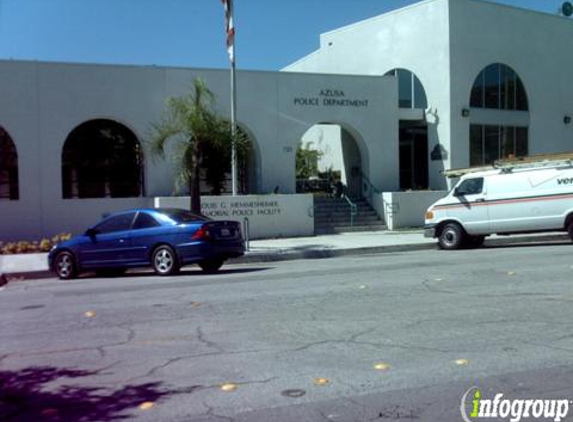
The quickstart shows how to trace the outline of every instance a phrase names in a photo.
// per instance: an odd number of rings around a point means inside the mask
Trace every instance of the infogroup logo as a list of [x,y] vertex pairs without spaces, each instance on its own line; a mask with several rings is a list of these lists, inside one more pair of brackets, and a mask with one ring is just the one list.
[[511,422],[519,422],[526,419],[533,420],[539,419],[548,420],[559,422],[568,415],[569,407],[573,402],[567,399],[504,399],[504,393],[496,393],[492,399],[487,399],[483,398],[481,390],[476,387],[472,387],[463,394],[460,407],[461,414],[464,422],[472,422],[494,418],[508,419]]

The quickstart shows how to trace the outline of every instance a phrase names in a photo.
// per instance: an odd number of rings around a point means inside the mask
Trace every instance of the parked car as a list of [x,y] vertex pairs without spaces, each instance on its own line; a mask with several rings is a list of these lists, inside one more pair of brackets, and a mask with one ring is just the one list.
[[161,276],[176,274],[183,265],[198,264],[204,272],[213,273],[219,270],[225,260],[243,255],[245,248],[241,232],[240,223],[233,221],[217,221],[179,209],[137,209],[112,214],[81,235],[59,244],[51,250],[48,256],[49,267],[62,279],[72,279],[82,272],[91,271],[101,274],[122,274],[127,268],[150,266]]
[[569,159],[518,164],[465,174],[448,195],[431,205],[425,214],[425,236],[437,238],[439,246],[443,249],[457,249],[464,246],[476,247],[482,244],[486,236],[493,234],[511,234],[550,231],[567,231],[573,241],[573,162]]

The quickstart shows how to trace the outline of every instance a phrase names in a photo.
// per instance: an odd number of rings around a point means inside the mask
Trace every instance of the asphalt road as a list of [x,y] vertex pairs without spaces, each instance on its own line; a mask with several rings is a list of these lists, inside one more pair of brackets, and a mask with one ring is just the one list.
[[485,399],[503,392],[504,398],[573,399],[573,244],[561,244],[492,248],[450,252],[434,250],[331,259],[230,266],[212,277],[191,268],[178,277],[159,278],[147,273],[107,279],[86,278],[65,282],[54,280],[13,281],[0,291],[0,421],[9,421],[199,421],[381,421],[408,420],[449,422],[462,420],[460,406],[463,394],[471,387],[479,387]]

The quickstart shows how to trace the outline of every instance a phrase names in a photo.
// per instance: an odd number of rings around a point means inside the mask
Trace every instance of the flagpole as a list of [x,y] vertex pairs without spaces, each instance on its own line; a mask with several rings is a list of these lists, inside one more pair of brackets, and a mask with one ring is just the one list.
[[237,177],[237,158],[236,137],[237,133],[236,120],[236,77],[235,46],[234,6],[233,0],[222,0],[225,6],[226,11],[227,39],[227,44],[230,60],[230,82],[231,104],[231,135],[232,139],[231,146],[231,161],[232,193],[233,197],[237,195],[238,186]]
[[[237,162],[236,139],[236,79],[235,64],[234,53],[231,62],[230,88],[231,94],[231,138],[232,136],[231,148],[232,186],[232,195],[237,197]],[[233,44],[233,51],[234,49],[234,42]]]

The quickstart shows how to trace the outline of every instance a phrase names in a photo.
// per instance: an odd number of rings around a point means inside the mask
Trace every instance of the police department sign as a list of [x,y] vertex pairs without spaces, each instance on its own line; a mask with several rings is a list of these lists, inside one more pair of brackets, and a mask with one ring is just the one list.
[[298,97],[294,98],[294,105],[299,106],[313,106],[336,107],[355,107],[357,108],[368,107],[369,99],[361,99],[347,98],[344,91],[336,89],[322,89],[316,97]]

